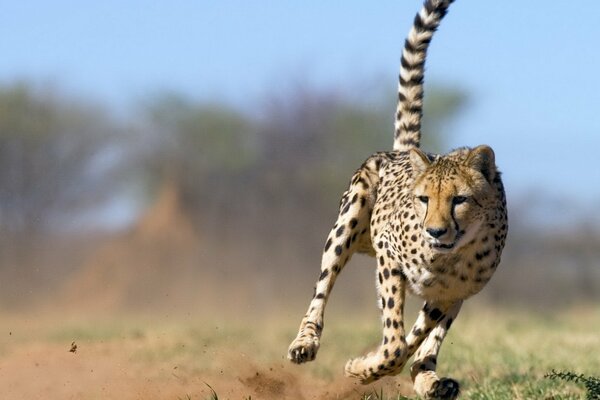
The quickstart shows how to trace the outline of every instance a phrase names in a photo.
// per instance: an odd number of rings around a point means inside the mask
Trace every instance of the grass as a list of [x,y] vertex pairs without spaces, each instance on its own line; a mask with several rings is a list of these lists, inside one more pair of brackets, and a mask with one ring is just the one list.
[[[290,365],[285,358],[286,347],[294,336],[298,321],[291,319],[261,318],[257,320],[178,320],[137,322],[128,319],[100,322],[70,322],[68,326],[39,329],[36,334],[20,340],[18,346],[43,342],[67,347],[75,339],[82,352],[95,351],[100,355],[123,354],[129,370],[139,370],[144,377],[150,370],[153,381],[175,381],[184,387],[182,400],[205,400],[294,398],[293,389],[302,392],[305,398],[375,400],[406,400],[410,394],[410,378],[407,370],[395,378],[386,378],[378,385],[362,387],[343,377],[342,368],[348,358],[362,354],[376,346],[380,336],[378,319],[375,312],[369,316],[338,313],[327,320],[317,361],[301,366]],[[446,339],[438,360],[438,374],[455,378],[461,383],[461,399],[485,400],[544,399],[561,400],[587,398],[600,400],[600,356],[600,311],[592,308],[554,313],[541,313],[471,308],[467,305]],[[9,355],[14,333],[1,343]],[[343,397],[335,397],[344,390]],[[312,390],[307,396],[304,390]]]

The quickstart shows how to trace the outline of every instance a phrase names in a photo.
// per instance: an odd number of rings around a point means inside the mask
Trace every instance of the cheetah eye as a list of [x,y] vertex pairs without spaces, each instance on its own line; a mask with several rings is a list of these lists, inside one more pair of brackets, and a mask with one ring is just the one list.
[[429,199],[428,196],[417,196],[418,200],[424,204],[427,204]]
[[458,205],[463,203],[467,201],[467,197],[465,196],[454,196],[452,200],[453,205]]

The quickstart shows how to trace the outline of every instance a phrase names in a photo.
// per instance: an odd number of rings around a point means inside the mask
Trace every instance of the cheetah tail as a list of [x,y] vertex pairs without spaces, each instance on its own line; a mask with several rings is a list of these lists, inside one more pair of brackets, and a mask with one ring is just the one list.
[[413,25],[406,39],[401,59],[398,90],[398,100],[395,123],[395,129],[393,149],[397,151],[406,151],[412,148],[418,148],[420,144],[421,132],[421,124],[423,100],[423,85],[424,67],[428,48],[432,37],[446,13],[449,6],[454,0],[425,0],[423,7],[415,17]]

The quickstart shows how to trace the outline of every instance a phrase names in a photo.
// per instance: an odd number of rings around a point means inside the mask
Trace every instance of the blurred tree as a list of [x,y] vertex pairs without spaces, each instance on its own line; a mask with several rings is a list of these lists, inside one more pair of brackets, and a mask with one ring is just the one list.
[[115,131],[105,114],[98,107],[86,106],[79,102],[68,102],[60,98],[51,90],[37,90],[26,84],[20,83],[0,88],[0,249],[3,272],[11,277],[11,286],[1,288],[6,294],[17,280],[35,281],[31,272],[39,268],[35,266],[36,246],[40,244],[42,237],[61,227],[64,220],[76,218],[78,210],[96,206],[106,198],[107,161],[103,159],[109,143],[108,139]]
[[[383,102],[366,104],[334,91],[320,90],[300,84],[289,90],[269,94],[257,107],[252,118],[223,105],[199,103],[172,93],[159,95],[143,106],[148,130],[154,130],[157,144],[146,157],[146,170],[163,179],[177,181],[191,216],[197,217],[200,228],[221,239],[252,234],[254,239],[271,246],[285,240],[294,242],[297,248],[320,246],[321,236],[353,171],[373,152],[391,148],[394,104]],[[464,104],[465,96],[455,90],[433,88],[428,92],[424,126],[432,130],[442,126]],[[441,136],[429,131],[424,136],[425,145],[431,150],[429,145],[442,142]]]
[[154,195],[164,187],[163,182],[168,181],[169,186],[176,187],[188,215],[202,221],[201,224],[210,224],[224,218],[225,209],[231,205],[229,197],[246,174],[254,169],[258,155],[258,145],[253,122],[242,114],[228,107],[209,103],[197,103],[180,95],[172,93],[163,93],[153,98],[143,105],[144,132],[151,137],[152,145],[147,147],[146,151],[137,155],[142,158],[143,172],[150,184],[150,188]]

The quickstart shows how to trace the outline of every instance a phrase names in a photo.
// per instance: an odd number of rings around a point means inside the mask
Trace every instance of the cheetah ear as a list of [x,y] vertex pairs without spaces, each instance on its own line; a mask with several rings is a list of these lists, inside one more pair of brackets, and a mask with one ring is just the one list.
[[491,147],[484,145],[480,145],[471,150],[467,158],[466,163],[468,166],[482,173],[488,182],[492,183],[496,176],[495,154]]
[[410,162],[414,172],[415,177],[416,176],[421,174],[430,166],[431,162],[426,154],[421,150],[416,148],[412,148],[409,152],[409,156]]

